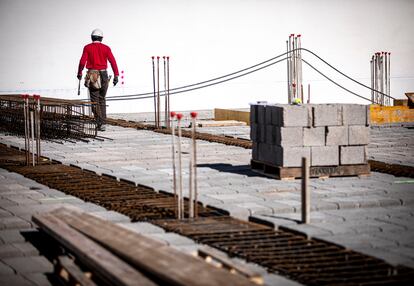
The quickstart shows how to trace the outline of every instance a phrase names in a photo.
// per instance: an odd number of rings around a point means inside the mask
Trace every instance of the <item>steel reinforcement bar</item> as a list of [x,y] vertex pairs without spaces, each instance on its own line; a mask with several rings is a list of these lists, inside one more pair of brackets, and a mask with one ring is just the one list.
[[273,272],[284,275],[307,285],[410,285],[414,279],[414,270],[403,266],[393,266],[382,260],[358,253],[324,241],[308,238],[283,229],[276,230],[268,226],[256,223],[243,221],[230,217],[222,211],[199,204],[199,217],[195,219],[176,220],[175,206],[176,202],[174,196],[168,193],[158,192],[149,187],[122,180],[107,176],[100,176],[93,172],[81,169],[74,166],[67,166],[43,157],[42,164],[33,167],[25,166],[25,153],[0,143],[0,167],[23,175],[49,187],[94,203],[129,216],[134,221],[149,221],[167,230],[181,234],[191,238],[198,242],[206,244],[224,251],[230,255],[240,257],[263,266]]
[[[96,127],[96,121],[92,115],[92,109],[95,108],[95,103],[87,102],[76,100],[67,100],[51,98],[46,98],[42,97],[40,100],[40,135],[42,139],[74,139],[93,138],[97,136]],[[5,131],[14,135],[25,135],[25,119],[24,115],[25,101],[21,95],[0,95],[0,129]],[[29,112],[36,110],[36,100],[32,97],[28,97],[27,101]]]

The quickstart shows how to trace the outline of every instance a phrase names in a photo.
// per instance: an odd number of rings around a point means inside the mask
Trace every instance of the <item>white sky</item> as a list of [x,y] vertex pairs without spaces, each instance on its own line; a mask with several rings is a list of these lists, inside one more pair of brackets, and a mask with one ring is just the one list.
[[[117,60],[119,69],[125,71],[125,85],[110,89],[107,96],[152,91],[152,55],[169,55],[171,59],[171,88],[216,77],[257,63],[284,52],[287,38],[290,33],[302,34],[302,46],[315,52],[341,70],[370,86],[370,56],[377,51],[391,51],[391,94],[398,98],[404,98],[404,92],[414,91],[414,0],[292,0],[288,1],[266,0],[143,0],[136,1],[92,0],[87,1],[75,0],[66,1],[48,0],[0,0],[0,91],[17,93],[26,90],[31,93],[64,98],[78,98],[76,72],[83,46],[90,41],[90,33],[95,27],[104,31],[104,42],[110,46]],[[179,110],[202,109],[218,107],[248,107],[248,103],[260,100],[287,102],[286,79],[286,64],[282,63],[251,75],[213,87],[172,97],[172,109]],[[314,72],[304,67],[304,85],[311,84],[312,102],[366,102],[342,91]],[[109,102],[109,112],[125,112],[152,111],[152,99],[121,102]],[[370,92],[346,81],[317,63],[314,58],[304,54],[303,57],[319,67],[330,76],[337,79],[347,87],[368,97]],[[87,96],[86,90],[82,89],[81,99]]]

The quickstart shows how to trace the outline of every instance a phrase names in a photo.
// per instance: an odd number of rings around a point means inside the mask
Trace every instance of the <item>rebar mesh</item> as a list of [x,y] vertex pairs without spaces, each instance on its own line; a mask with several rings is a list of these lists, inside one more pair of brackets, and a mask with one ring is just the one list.
[[[40,133],[42,139],[73,139],[94,138],[97,134],[97,125],[96,120],[92,114],[92,108],[95,104],[91,102],[87,102],[78,100],[67,100],[41,97],[40,102]],[[24,100],[21,95],[0,95],[0,129],[15,135],[25,135],[24,109]],[[36,101],[31,97],[29,97],[29,110],[34,111],[36,107]]]

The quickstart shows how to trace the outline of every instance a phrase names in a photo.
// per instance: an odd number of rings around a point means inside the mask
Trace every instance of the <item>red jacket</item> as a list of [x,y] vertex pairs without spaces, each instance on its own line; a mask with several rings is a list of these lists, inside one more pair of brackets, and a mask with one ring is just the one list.
[[100,42],[94,42],[85,46],[79,63],[78,75],[82,75],[82,71],[86,63],[86,68],[88,69],[103,70],[107,68],[107,61],[109,61],[115,76],[119,76],[119,73],[116,61],[109,47],[105,45]]

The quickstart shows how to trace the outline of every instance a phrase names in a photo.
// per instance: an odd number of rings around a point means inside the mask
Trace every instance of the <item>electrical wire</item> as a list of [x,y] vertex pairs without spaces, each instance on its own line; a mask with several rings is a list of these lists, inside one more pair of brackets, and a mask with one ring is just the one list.
[[352,94],[356,96],[371,102],[375,102],[374,101],[358,94],[346,88],[333,80],[324,74],[309,63],[305,60],[302,57],[302,61],[317,72],[330,81],[339,87]]
[[[290,58],[290,56],[258,68],[257,67],[299,50],[302,50],[309,53],[314,56],[335,71],[350,80],[370,90],[378,93],[395,100],[395,98],[374,89],[358,81],[339,70],[312,51],[305,48],[298,48],[281,54],[259,63],[225,75],[196,83],[170,89],[170,95],[183,93],[196,90],[215,85],[239,78],[263,69]],[[112,101],[131,100],[151,98],[153,97],[153,92],[145,92],[147,93],[133,94],[129,95],[109,96],[105,99],[108,101]],[[371,102],[371,100],[352,91],[339,84],[324,74],[306,61],[302,59],[305,63],[324,77],[339,87],[356,96],[362,98]],[[257,68],[250,71],[236,76],[232,76],[254,68]],[[160,96],[165,96],[165,91],[160,91]],[[228,78],[226,80],[219,80],[224,78]]]
[[[216,82],[192,88],[188,88],[180,91],[171,92],[169,93],[170,95],[174,94],[178,94],[196,90],[207,87],[212,86],[229,81],[235,79],[242,77],[260,70],[264,69],[280,62],[284,61],[288,58],[287,57],[266,65],[248,72],[226,79]],[[131,95],[130,97],[126,98],[107,98],[107,101],[113,101],[132,100],[139,99],[152,98],[153,96],[154,95],[149,96],[151,95],[146,96],[146,94],[143,94],[139,95]],[[165,96],[165,95],[164,91],[160,96]],[[194,86],[195,84],[193,85],[188,85],[190,86]],[[210,81],[206,81],[204,82],[208,82]],[[259,65],[254,65],[257,66]],[[231,73],[234,74],[236,73]],[[149,93],[152,94],[154,93]]]

